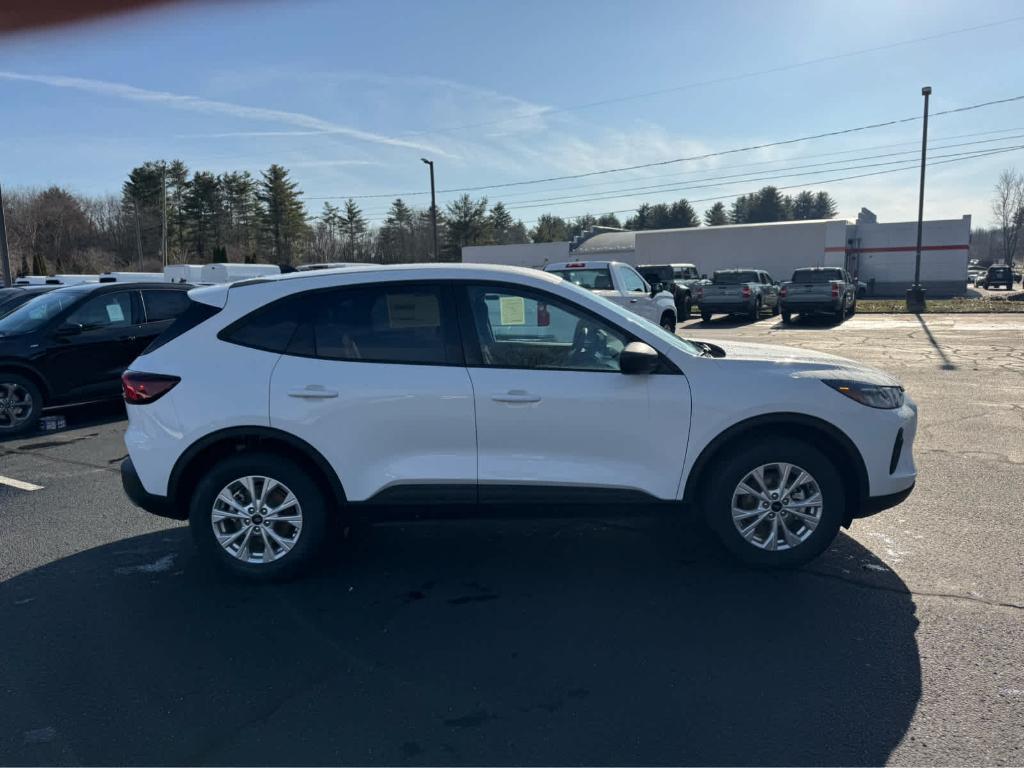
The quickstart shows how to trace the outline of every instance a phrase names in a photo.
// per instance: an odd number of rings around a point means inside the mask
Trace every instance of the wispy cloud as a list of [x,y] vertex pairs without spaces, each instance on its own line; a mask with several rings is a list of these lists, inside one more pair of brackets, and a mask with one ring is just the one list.
[[311,133],[330,133],[373,144],[413,149],[445,156],[450,156],[440,148],[419,142],[365,131],[341,125],[304,113],[250,106],[186,95],[140,88],[127,84],[68,76],[28,74],[0,70],[0,80],[37,83],[53,87],[72,89],[103,96],[161,105],[176,109],[208,114],[219,114],[241,119],[281,123],[304,129]]

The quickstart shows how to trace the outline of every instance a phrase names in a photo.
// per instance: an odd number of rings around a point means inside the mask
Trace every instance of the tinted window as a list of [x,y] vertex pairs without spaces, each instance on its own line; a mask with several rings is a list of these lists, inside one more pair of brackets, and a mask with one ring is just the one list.
[[802,283],[826,283],[835,280],[843,280],[843,274],[841,270],[837,269],[827,269],[825,270],[796,270],[793,275],[793,282]]
[[273,352],[283,353],[287,348],[299,322],[303,319],[306,304],[314,294],[303,293],[295,295],[275,302],[248,315],[230,326],[219,334],[220,339],[241,345]]
[[737,272],[715,272],[712,279],[714,284],[732,285],[744,283],[760,282],[755,271],[739,271]]
[[59,290],[52,293],[37,296],[0,319],[0,336],[31,332],[40,327],[59,313],[70,306],[81,298],[81,292],[74,290]]
[[184,312],[190,304],[186,291],[180,290],[143,290],[142,294],[147,322],[156,322],[175,318]]
[[556,274],[568,281],[583,288],[590,290],[612,290],[613,286],[609,268],[574,269],[551,270],[552,274]]
[[620,267],[619,272],[623,285],[622,290],[629,292],[646,292],[647,288],[641,276],[634,270],[628,267]]
[[449,362],[446,339],[454,331],[450,309],[444,306],[442,288],[429,285],[404,286],[377,285],[320,292],[316,294],[312,320],[316,357],[336,360],[444,365]]
[[189,301],[187,308],[161,333],[155,338],[145,350],[144,354],[155,350],[177,337],[197,326],[220,311],[218,308],[198,302]]
[[126,291],[121,291],[94,296],[86,300],[65,319],[64,323],[70,325],[80,325],[83,331],[95,330],[130,326],[139,322],[133,311],[132,292]]
[[618,357],[627,341],[622,332],[566,303],[511,286],[472,286],[467,289],[474,326],[481,349],[481,363],[487,367],[619,371]]

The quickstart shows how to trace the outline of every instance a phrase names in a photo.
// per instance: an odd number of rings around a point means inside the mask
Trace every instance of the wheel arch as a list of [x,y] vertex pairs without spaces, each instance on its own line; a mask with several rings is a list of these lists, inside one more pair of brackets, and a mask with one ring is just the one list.
[[867,468],[859,450],[850,438],[838,428],[822,419],[804,414],[781,412],[752,417],[733,425],[711,440],[702,450],[687,476],[682,501],[688,505],[696,504],[701,488],[700,479],[723,453],[755,434],[759,440],[773,434],[807,442],[820,450],[831,459],[844,482],[846,493],[846,518],[843,524],[847,526],[869,496],[869,488]]
[[0,372],[12,372],[30,379],[39,389],[44,398],[44,402],[50,400],[52,395],[51,391],[44,377],[37,372],[34,368],[19,361],[0,360]]
[[315,448],[300,438],[278,429],[260,426],[236,426],[215,431],[199,439],[186,449],[176,461],[169,477],[168,486],[168,496],[172,507],[177,508],[188,499],[198,483],[204,467],[221,458],[246,450],[258,450],[279,453],[298,463],[309,471],[328,499],[332,499],[338,507],[345,503],[346,495],[339,477],[325,457]]

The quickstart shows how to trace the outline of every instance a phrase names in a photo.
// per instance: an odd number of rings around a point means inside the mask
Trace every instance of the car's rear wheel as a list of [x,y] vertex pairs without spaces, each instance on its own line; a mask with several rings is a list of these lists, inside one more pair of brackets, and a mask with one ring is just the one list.
[[784,310],[781,313],[782,322],[785,324],[788,324],[792,322],[792,313],[788,311]]
[[702,321],[706,323],[710,321],[712,317],[711,311],[701,310],[701,317]]
[[667,331],[674,334],[676,329],[676,318],[675,314],[669,311],[666,311],[662,314],[660,323],[661,327]]
[[712,477],[703,505],[707,521],[727,549],[743,563],[760,567],[790,567],[805,564],[826,550],[835,538],[845,514],[845,497],[843,483],[831,461],[816,448],[797,440],[779,438],[743,449],[725,459]]
[[847,317],[852,317],[856,314],[857,306],[857,301],[858,300],[854,299],[851,304],[848,313]]
[[23,434],[33,428],[39,418],[43,405],[43,398],[37,386],[30,379],[15,373],[0,372],[0,437],[9,437]]
[[234,574],[257,580],[280,580],[294,577],[310,566],[325,541],[327,526],[327,500],[318,485],[305,470],[284,457],[267,453],[241,453],[221,461],[200,481],[192,498],[189,521],[192,534],[203,556]]
[[689,319],[691,314],[692,299],[689,295],[685,295],[682,299],[678,308],[678,317],[681,322]]
[[777,302],[771,309],[771,316],[776,316],[780,314],[780,308]]
[[758,298],[753,304],[748,314],[748,318],[752,321],[756,321],[760,318],[762,305]]

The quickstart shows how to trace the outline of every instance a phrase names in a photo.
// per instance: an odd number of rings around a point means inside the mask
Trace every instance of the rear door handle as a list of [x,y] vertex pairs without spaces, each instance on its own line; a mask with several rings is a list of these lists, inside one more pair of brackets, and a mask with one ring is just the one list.
[[339,392],[335,390],[329,390],[320,385],[307,385],[306,387],[290,389],[287,394],[291,397],[310,399],[325,399],[338,397]]
[[492,395],[492,400],[501,403],[536,403],[542,400],[540,396],[529,393],[523,390],[512,390],[505,393],[496,393]]

